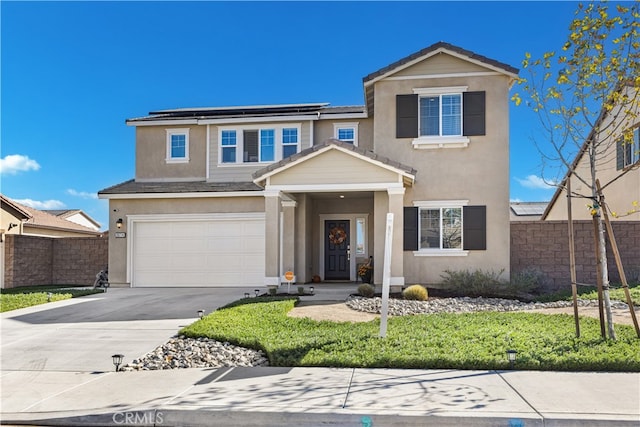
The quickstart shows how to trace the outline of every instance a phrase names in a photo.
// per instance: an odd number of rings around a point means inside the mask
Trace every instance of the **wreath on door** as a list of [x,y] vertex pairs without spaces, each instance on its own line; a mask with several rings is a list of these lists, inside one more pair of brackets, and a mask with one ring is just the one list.
[[329,235],[329,242],[335,245],[339,245],[343,243],[346,239],[346,233],[344,229],[340,227],[335,227],[330,230]]

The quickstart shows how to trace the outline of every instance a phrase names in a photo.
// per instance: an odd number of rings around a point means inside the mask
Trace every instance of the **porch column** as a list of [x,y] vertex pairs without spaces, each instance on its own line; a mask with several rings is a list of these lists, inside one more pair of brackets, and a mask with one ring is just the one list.
[[391,188],[387,189],[388,197],[388,212],[394,214],[391,265],[391,270],[390,287],[401,287],[405,284],[404,280],[403,265],[404,254],[403,249],[403,210],[405,187]]
[[282,237],[283,241],[282,254],[282,268],[281,274],[287,271],[294,271],[298,282],[303,277],[302,273],[295,270],[296,263],[295,256],[296,252],[295,247],[296,242],[295,217],[297,202],[295,201],[282,201],[283,219],[283,224]]
[[281,193],[278,191],[265,191],[264,195],[265,199],[265,275],[264,284],[267,286],[279,286],[281,273],[280,270],[280,242],[281,230],[280,226],[281,202]]

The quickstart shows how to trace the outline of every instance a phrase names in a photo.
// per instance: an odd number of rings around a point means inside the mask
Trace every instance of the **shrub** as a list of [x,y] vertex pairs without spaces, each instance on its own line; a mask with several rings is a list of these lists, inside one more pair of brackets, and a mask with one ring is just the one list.
[[364,283],[360,285],[359,284],[358,289],[357,288],[359,294],[364,297],[370,298],[374,296],[375,294],[375,287],[369,284]]
[[302,286],[298,286],[297,291],[298,289],[298,294],[300,295],[304,295],[304,287]]
[[403,297],[407,300],[411,300],[426,301],[428,298],[428,293],[427,289],[422,286],[418,284],[415,284],[405,289],[402,293]]
[[445,270],[445,273],[440,277],[443,277],[443,286],[459,295],[476,297],[481,296],[503,296],[508,284],[500,278],[504,270],[498,272],[479,270],[472,271],[467,270],[457,271]]
[[511,274],[511,290],[518,294],[540,294],[549,284],[549,279],[542,270],[536,267],[529,267]]

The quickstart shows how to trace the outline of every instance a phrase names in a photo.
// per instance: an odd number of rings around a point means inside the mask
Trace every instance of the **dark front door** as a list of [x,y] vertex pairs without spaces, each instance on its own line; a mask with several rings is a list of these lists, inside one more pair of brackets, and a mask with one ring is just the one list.
[[326,220],[325,223],[325,280],[350,280],[349,242],[349,220]]

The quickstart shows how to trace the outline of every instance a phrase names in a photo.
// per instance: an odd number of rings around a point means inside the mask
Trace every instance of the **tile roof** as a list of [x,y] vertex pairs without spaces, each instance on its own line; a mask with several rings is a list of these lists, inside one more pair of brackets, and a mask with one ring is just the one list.
[[366,83],[393,70],[440,49],[445,49],[454,52],[472,59],[504,70],[509,73],[518,74],[519,70],[516,68],[504,63],[500,62],[448,43],[440,41],[401,59],[368,75],[363,78],[363,82]]
[[102,233],[95,230],[67,220],[63,218],[50,214],[44,211],[29,207],[2,196],[2,203],[7,203],[8,200],[13,206],[18,207],[21,211],[26,213],[29,217],[24,223],[25,226],[37,228],[57,230],[66,230],[86,234],[100,235]]
[[135,194],[139,193],[146,194],[171,193],[188,193],[211,192],[225,192],[248,191],[262,191],[262,188],[251,182],[208,182],[204,181],[188,182],[140,182],[132,179],[102,190],[97,193],[101,195]]

